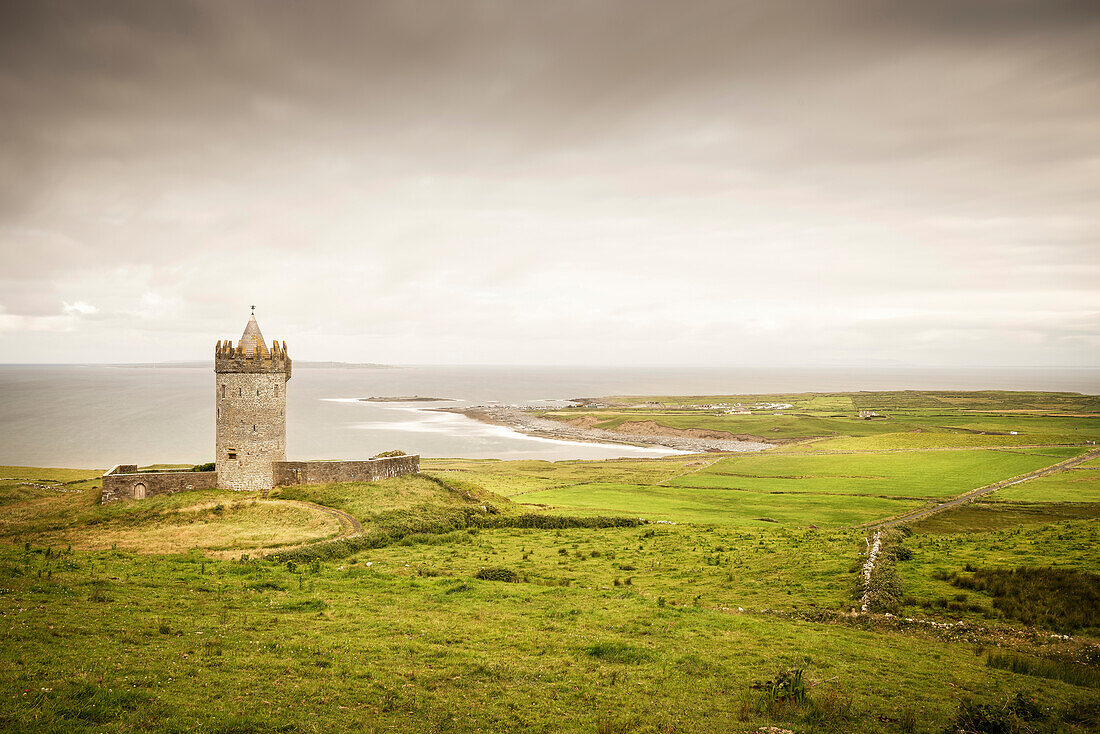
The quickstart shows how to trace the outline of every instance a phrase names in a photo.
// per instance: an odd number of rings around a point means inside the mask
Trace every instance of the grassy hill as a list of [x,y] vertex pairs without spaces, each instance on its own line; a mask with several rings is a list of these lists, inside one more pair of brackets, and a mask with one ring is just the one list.
[[[97,472],[7,467],[0,469],[0,727],[13,732],[190,731],[236,732],[403,731],[754,732],[767,725],[798,732],[1086,732],[1100,728],[1100,474],[1094,461],[987,495],[976,502],[885,533],[869,588],[859,581],[870,538],[856,526],[1054,464],[1091,448],[1063,441],[1021,449],[1010,436],[982,435],[999,443],[933,450],[896,432],[848,437],[768,453],[589,462],[424,460],[421,475],[375,482],[280,488],[265,501],[246,493],[205,491],[99,506]],[[936,411],[962,424],[969,409],[1093,411],[1084,397],[1014,396],[945,394],[893,394],[867,403]],[[866,394],[806,396],[802,407],[825,411],[858,405]],[[1049,435],[1067,437],[1092,419],[1068,416]],[[871,613],[854,614],[867,590]]]

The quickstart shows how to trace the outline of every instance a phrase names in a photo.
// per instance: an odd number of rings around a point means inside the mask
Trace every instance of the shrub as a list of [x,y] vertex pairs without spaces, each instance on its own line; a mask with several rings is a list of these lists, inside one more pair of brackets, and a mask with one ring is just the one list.
[[808,702],[808,690],[804,678],[804,671],[801,667],[793,670],[781,670],[774,680],[769,680],[759,685],[765,705],[770,708],[779,703],[788,703],[803,706]]
[[515,583],[520,581],[520,576],[513,569],[495,567],[481,568],[473,577],[481,580],[498,581],[510,583]]
[[215,462],[209,462],[201,464],[196,465],[190,470],[193,472],[208,472],[216,470],[216,466]]
[[1021,693],[1017,694],[1002,705],[977,703],[968,698],[960,703],[955,715],[950,721],[945,733],[965,732],[969,734],[1029,734],[1035,730],[1029,723],[1043,720],[1043,714],[1036,704]]
[[386,458],[390,457],[403,456],[407,455],[404,451],[395,449],[379,453],[372,457],[376,459],[379,458]]

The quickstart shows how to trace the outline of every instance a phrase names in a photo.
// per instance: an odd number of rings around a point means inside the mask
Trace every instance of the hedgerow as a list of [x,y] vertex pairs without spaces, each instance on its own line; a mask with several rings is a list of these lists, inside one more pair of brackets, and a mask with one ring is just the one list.
[[271,554],[265,557],[280,563],[338,559],[350,556],[361,551],[388,546],[414,535],[443,535],[457,530],[511,528],[538,529],[560,529],[579,528],[592,529],[636,527],[647,522],[639,518],[612,516],[582,516],[546,515],[526,513],[516,515],[488,514],[476,507],[462,507],[453,509],[426,520],[406,513],[400,520],[395,516],[403,513],[391,513],[379,519],[378,526],[369,528],[362,534],[321,542]]

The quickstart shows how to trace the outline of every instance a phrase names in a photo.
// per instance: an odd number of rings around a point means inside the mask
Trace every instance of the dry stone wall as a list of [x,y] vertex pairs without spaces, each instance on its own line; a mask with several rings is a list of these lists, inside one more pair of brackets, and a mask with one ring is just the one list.
[[215,488],[217,481],[217,472],[172,472],[138,473],[136,465],[118,465],[102,476],[101,499],[102,503],[120,500],[141,499],[183,491]]
[[356,461],[286,461],[276,462],[274,466],[275,486],[285,486],[299,484],[320,484],[334,482],[373,481],[409,474],[413,474],[419,471],[419,454]]

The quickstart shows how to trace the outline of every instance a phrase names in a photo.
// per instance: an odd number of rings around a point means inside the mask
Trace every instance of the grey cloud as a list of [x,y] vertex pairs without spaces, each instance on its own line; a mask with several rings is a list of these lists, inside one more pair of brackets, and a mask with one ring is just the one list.
[[[455,334],[518,349],[511,362],[543,357],[529,343],[572,331],[576,362],[597,351],[639,358],[648,342],[633,320],[649,318],[690,336],[686,350],[701,353],[726,331],[764,333],[813,321],[821,332],[866,328],[885,349],[917,354],[900,336],[920,334],[927,358],[983,353],[945,336],[978,305],[1005,315],[982,327],[1007,336],[1053,298],[1075,315],[1096,301],[1100,135],[1099,4],[1067,1],[799,2],[213,2],[203,2],[6,2],[0,14],[0,306],[1,350],[18,351],[21,319],[53,318],[78,299],[98,307],[97,318],[78,319],[66,341],[100,355],[120,327],[204,333],[242,304],[268,299],[271,316],[303,333],[392,334],[400,328],[443,339]],[[893,323],[897,342],[850,314],[892,311],[916,314]],[[998,352],[997,359],[1030,363],[1039,357],[1024,346]],[[1056,354],[1057,360],[1095,361],[1086,345]],[[432,351],[404,344],[394,360],[424,359]],[[1030,327],[1053,338],[1062,326],[1050,318]],[[1085,338],[1096,325],[1086,319],[1073,327]]]

